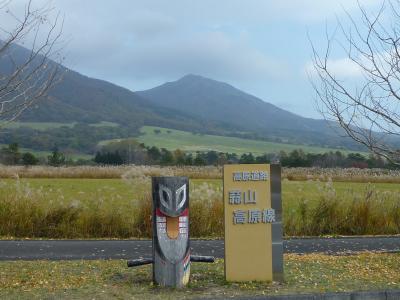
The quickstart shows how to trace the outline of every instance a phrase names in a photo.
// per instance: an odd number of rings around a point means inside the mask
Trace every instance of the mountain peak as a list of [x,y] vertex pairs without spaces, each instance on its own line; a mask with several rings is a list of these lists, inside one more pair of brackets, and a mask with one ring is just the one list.
[[209,79],[200,75],[194,74],[189,73],[191,74],[188,74],[184,76],[180,79],[178,80],[186,80],[191,79],[189,80],[205,79]]
[[303,127],[304,122],[304,118],[279,108],[254,96],[246,93],[226,83],[207,78],[199,75],[189,74],[176,81],[170,82],[146,91],[137,92],[139,95],[157,105],[162,107],[174,109],[183,113],[191,114],[201,119],[209,120],[207,122],[227,122],[231,124],[232,128],[242,128],[249,131],[258,130],[263,130],[273,128],[285,129],[299,128]]
[[174,82],[180,82],[189,83],[187,82],[194,83],[208,83],[224,85],[229,86],[228,84],[223,82],[219,81],[203,76],[195,74],[188,74],[184,76],[176,81]]

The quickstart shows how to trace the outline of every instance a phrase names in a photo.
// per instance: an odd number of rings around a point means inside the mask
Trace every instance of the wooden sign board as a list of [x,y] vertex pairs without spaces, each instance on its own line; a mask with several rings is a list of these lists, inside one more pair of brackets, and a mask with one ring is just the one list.
[[227,281],[283,281],[283,256],[282,233],[281,174],[280,165],[258,164],[241,164],[237,165],[224,165],[224,193],[225,249],[225,276]]

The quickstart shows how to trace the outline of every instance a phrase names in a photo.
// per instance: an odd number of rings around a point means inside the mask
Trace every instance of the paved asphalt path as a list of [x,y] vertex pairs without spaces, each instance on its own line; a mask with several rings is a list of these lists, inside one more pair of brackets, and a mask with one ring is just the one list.
[[[57,260],[90,259],[129,259],[147,257],[151,257],[152,245],[151,240],[15,240],[0,240],[0,260],[34,260],[38,259]],[[371,251],[400,252],[400,237],[349,237],[347,238],[323,238],[289,239],[284,241],[284,251],[287,253],[297,253],[301,254],[305,253],[322,252],[329,254],[343,254],[350,253],[354,251]],[[224,247],[223,240],[191,240],[192,253],[200,255],[212,255],[218,258],[224,257]]]

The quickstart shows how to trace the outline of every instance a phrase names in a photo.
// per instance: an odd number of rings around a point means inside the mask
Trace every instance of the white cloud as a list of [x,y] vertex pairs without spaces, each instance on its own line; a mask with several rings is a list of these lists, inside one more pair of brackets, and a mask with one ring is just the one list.
[[348,58],[339,58],[341,59],[337,59],[329,60],[327,64],[329,69],[333,72],[332,73],[339,77],[344,77],[351,78],[360,77],[362,74],[362,68],[354,62]]
[[302,22],[309,21],[314,22],[323,21],[334,18],[339,15],[343,14],[346,11],[350,12],[354,10],[358,10],[358,3],[363,7],[368,7],[375,6],[380,2],[375,0],[334,0],[336,1],[328,0],[282,0],[273,2],[267,1],[271,6],[271,10],[273,11],[276,18],[282,17],[288,19],[296,20]]
[[[372,0],[282,0],[250,0],[246,1],[240,0],[208,0],[196,1],[174,0],[165,1],[163,0],[151,0],[143,1],[135,0],[127,1],[116,0],[107,4],[103,2],[102,6],[109,6],[109,13],[119,13],[131,9],[132,14],[137,9],[144,9],[155,11],[162,12],[180,20],[196,22],[209,22],[213,26],[244,22],[250,22],[265,23],[271,20],[293,20],[302,22],[307,21],[321,21],[334,18],[338,15],[343,14],[345,10],[350,12],[358,9],[358,2],[365,7],[371,7],[379,5],[380,1]],[[93,0],[87,0],[88,5],[92,5],[98,1]],[[55,3],[66,3],[59,0]],[[73,3],[77,4],[76,0],[72,0]]]
[[[335,21],[336,16],[344,13],[344,9],[350,12],[357,11],[357,0],[222,0],[203,0],[199,1],[175,0],[84,0],[52,0],[53,6],[65,16],[63,39],[69,43],[65,46],[66,65],[87,75],[107,80],[134,89],[143,89],[157,83],[173,80],[188,73],[195,73],[223,81],[232,82],[251,93],[257,91],[256,95],[272,101],[289,101],[296,98],[299,103],[310,98],[305,92],[301,94],[298,88],[292,88],[293,85],[304,86],[308,84],[298,70],[302,69],[310,53],[306,32],[308,27],[319,33],[324,31],[325,21]],[[340,59],[331,62],[335,72],[349,76],[357,76],[357,70]],[[360,0],[361,4],[371,9],[381,2],[374,0]],[[13,0],[16,10],[22,11],[26,0]],[[0,27],[10,25],[0,14]],[[33,0],[34,4],[43,4],[48,0]]]
[[199,74],[216,78],[245,81],[249,80],[275,78],[284,78],[289,72],[289,68],[285,63],[269,57],[248,45],[245,39],[232,38],[222,32],[214,31],[215,32],[197,33],[189,36],[169,36],[156,39],[128,47],[118,48],[118,44],[99,50],[107,59],[99,59],[100,52],[96,54],[86,53],[82,54],[80,61],[84,58],[86,67],[111,76],[128,77],[135,79],[168,78],[177,78],[189,73]]
[[[363,72],[362,68],[357,64],[349,58],[345,57],[345,58],[332,59],[328,59],[327,64],[327,68],[331,74],[335,75],[339,78],[349,79],[350,78],[358,78],[362,76]],[[316,71],[314,67],[313,62],[308,62],[304,68],[306,74],[309,75],[314,76]]]

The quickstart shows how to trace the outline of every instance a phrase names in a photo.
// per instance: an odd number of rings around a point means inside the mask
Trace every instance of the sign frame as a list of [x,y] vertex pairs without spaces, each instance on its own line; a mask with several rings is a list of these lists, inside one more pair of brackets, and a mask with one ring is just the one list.
[[[225,277],[227,281],[277,281],[281,282],[284,280],[283,271],[283,244],[281,186],[281,166],[277,164],[234,164],[229,165],[224,165],[223,173],[224,199],[224,222],[225,244],[224,248],[225,256]],[[233,224],[234,221],[232,213],[232,194],[229,200],[229,189],[236,186],[249,191],[249,197],[252,188],[264,191],[257,198],[261,197],[263,205],[268,207],[258,207],[258,209],[272,209],[275,214],[275,219],[272,223],[266,224],[260,222],[257,224]],[[256,170],[262,170],[268,172],[267,180],[260,182],[259,177],[252,177],[241,179],[235,185],[234,174],[235,169],[244,173],[249,173],[257,174]],[[255,255],[252,258],[251,246],[256,242],[259,237]],[[245,232],[249,227],[254,225],[255,233]],[[238,205],[237,207],[241,208],[246,207],[251,209],[253,207],[246,203],[246,206]],[[236,242],[231,239],[239,236],[242,240]]]

